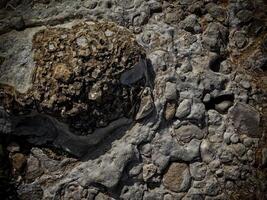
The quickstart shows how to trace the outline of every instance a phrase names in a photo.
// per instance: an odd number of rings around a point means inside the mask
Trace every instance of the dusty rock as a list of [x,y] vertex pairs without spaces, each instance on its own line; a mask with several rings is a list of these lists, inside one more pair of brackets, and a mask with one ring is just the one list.
[[95,200],[113,200],[113,198],[108,196],[108,195],[101,193],[100,193],[96,195]]
[[154,177],[154,175],[157,171],[157,169],[155,165],[151,164],[146,164],[148,165],[144,165],[143,168],[143,177],[144,181],[148,181],[153,175]]
[[167,82],[166,84],[165,93],[166,99],[171,100],[177,100],[177,94],[176,85],[175,83]]
[[154,105],[150,90],[147,88],[146,87],[147,91],[146,89],[142,95],[142,97],[139,109],[136,115],[135,119],[138,120],[142,119],[148,116],[152,113],[154,109]]
[[12,161],[12,165],[14,169],[19,171],[20,170],[21,170],[24,165],[26,161],[26,158],[24,154],[20,153],[15,153],[15,154],[11,156]]
[[163,181],[164,186],[168,189],[175,192],[183,192],[188,190],[191,180],[191,179],[187,165],[182,163],[171,163],[166,173],[164,174]]
[[240,170],[238,166],[225,166],[224,169],[224,173],[226,178],[232,180],[237,180],[240,176]]
[[174,102],[168,102],[166,103],[165,114],[165,119],[168,121],[173,119],[175,115],[176,111],[176,103]]
[[212,150],[210,142],[207,140],[203,140],[200,147],[201,157],[203,161],[208,163],[212,161],[213,160],[215,156],[213,151]]
[[230,108],[228,107],[231,107],[233,103],[230,101],[224,101],[220,103],[215,105],[215,108],[218,112],[223,113],[228,112],[226,111]]
[[17,191],[18,191],[18,195],[20,199],[24,200],[29,199],[42,199],[43,195],[43,191],[41,187],[39,187],[41,186],[35,183],[30,183],[32,184],[26,184],[19,187]]
[[[0,190],[0,196],[7,192],[10,199],[16,199],[13,195],[17,192],[20,199],[125,199],[146,200],[193,199],[201,200],[228,199],[266,199],[265,182],[265,153],[264,126],[266,111],[264,103],[265,99],[266,46],[266,3],[262,0],[256,2],[233,0],[229,1],[199,0],[166,1],[154,0],[53,1],[47,0],[21,1],[14,0],[0,3],[0,138],[1,156],[5,155],[7,145],[14,141],[18,142],[20,149],[12,148],[8,151],[11,165],[13,155],[19,153],[28,154],[25,163],[17,172],[8,175],[16,187]],[[4,165],[0,165],[0,175],[7,172]]]
[[178,118],[183,118],[190,114],[191,108],[192,103],[190,99],[186,99],[182,101],[179,105],[176,111],[175,117],[176,116]]
[[234,125],[237,130],[239,134],[245,134],[251,137],[261,137],[261,134],[259,126],[260,120],[260,116],[258,112],[252,107],[246,104],[241,103],[237,103],[233,108],[231,111],[231,116],[234,123]]
[[190,164],[190,173],[193,179],[199,181],[204,179],[206,175],[207,170],[207,166],[203,163],[197,162]]
[[228,29],[219,23],[210,23],[206,29],[203,34],[203,42],[207,47],[211,51],[218,52],[225,51],[226,46],[228,41]]
[[41,167],[40,163],[38,159],[31,155],[30,156],[27,160],[26,175],[25,174],[26,178],[27,179],[33,181],[43,173],[43,169]]
[[132,199],[130,200],[135,200],[142,199],[144,193],[145,187],[142,185],[136,183],[132,186],[124,186],[123,191],[122,189],[122,193],[120,197],[121,198],[125,200]]
[[194,33],[199,33],[201,30],[200,24],[198,23],[197,16],[193,14],[188,16],[181,22],[182,29],[183,27],[186,31]]
[[202,139],[204,135],[203,131],[198,128],[197,126],[193,125],[184,125],[186,126],[182,126],[177,129],[174,130],[175,137],[176,137],[178,141],[180,141],[184,143],[186,143],[190,142],[190,140],[194,138],[201,139]]
[[194,103],[191,108],[191,111],[190,116],[189,114],[187,118],[192,119],[199,120],[197,121],[202,121],[204,117],[205,113],[205,105],[202,103]]

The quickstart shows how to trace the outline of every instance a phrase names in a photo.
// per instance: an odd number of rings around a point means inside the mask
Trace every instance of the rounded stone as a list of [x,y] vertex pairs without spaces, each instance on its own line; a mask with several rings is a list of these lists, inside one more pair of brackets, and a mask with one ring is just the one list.
[[176,112],[175,116],[180,119],[181,118],[183,118],[189,115],[191,110],[192,100],[188,99],[184,99],[179,105],[176,111]]
[[187,165],[183,163],[171,163],[166,173],[164,174],[163,179],[163,183],[166,188],[172,191],[177,192],[184,192],[188,190],[190,186],[191,180],[190,174]]

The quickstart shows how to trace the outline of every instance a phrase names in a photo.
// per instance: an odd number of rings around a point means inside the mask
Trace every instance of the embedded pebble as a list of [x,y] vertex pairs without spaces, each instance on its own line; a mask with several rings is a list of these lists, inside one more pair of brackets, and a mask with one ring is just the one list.
[[175,117],[176,116],[178,118],[183,118],[190,114],[191,108],[192,103],[190,99],[184,99],[179,105],[176,111]]

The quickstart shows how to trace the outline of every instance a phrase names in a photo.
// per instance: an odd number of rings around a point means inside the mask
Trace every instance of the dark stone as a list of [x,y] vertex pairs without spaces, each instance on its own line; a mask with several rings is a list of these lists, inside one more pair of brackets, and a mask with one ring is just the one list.
[[35,183],[30,183],[32,184],[24,184],[20,186],[19,186],[17,191],[18,193],[19,199],[23,200],[36,199],[42,199],[43,195],[43,191],[41,187],[39,187],[41,186]]
[[259,138],[261,137],[260,122],[260,115],[258,111],[252,107],[250,105],[241,103],[237,103],[230,112],[230,115],[234,123],[234,125],[237,130],[240,134],[245,134],[249,136],[250,137],[254,137]]

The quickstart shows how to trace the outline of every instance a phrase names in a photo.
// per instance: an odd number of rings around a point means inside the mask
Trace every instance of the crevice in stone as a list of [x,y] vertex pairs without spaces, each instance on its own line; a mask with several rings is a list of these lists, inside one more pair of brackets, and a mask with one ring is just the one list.
[[221,55],[217,55],[211,59],[209,63],[209,68],[214,72],[220,72],[220,66],[221,62],[223,62],[226,58],[226,57]]
[[226,95],[222,95],[215,98],[211,98],[211,100],[209,102],[205,103],[204,102],[206,109],[206,110],[215,109],[215,105],[220,103],[226,101],[234,102],[234,95],[232,94],[224,94]]

